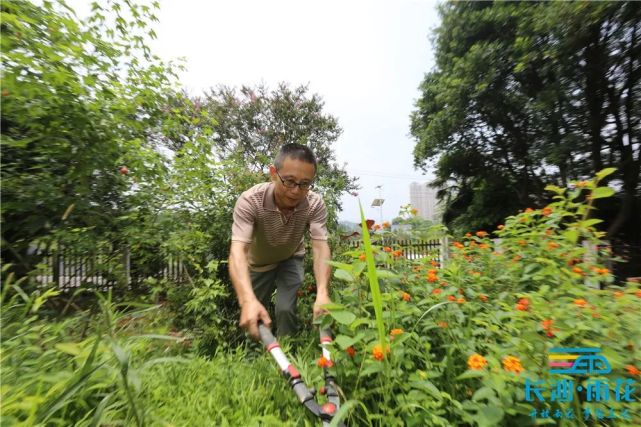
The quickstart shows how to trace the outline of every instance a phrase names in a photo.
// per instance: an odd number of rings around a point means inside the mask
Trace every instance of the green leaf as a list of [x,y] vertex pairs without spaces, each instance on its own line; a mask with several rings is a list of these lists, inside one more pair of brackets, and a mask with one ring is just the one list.
[[569,242],[573,244],[577,242],[578,236],[578,232],[575,228],[570,228],[563,233],[563,235]]
[[356,314],[355,316],[352,312],[346,311],[331,311],[330,309],[329,313],[336,321],[340,323],[346,325],[350,325],[356,318]]
[[603,220],[596,218],[593,218],[586,220],[579,223],[579,226],[585,228],[587,228],[600,223],[604,221]]
[[457,380],[462,380],[466,379],[483,377],[487,374],[483,371],[477,370],[468,370],[456,377]]
[[605,177],[613,173],[618,169],[615,168],[606,168],[596,173],[596,177],[598,181],[600,181]]
[[489,387],[485,386],[476,391],[473,396],[472,399],[474,401],[478,401],[484,399],[490,400],[495,398],[496,396],[494,390]]
[[348,282],[352,282],[354,281],[354,277],[350,273],[346,271],[341,269],[336,269],[338,270],[334,270],[334,277],[337,279],[342,280]]
[[332,266],[341,270],[346,270],[344,271],[351,272],[353,269],[353,265],[339,262],[335,261],[328,261],[327,264]]
[[481,408],[478,413],[479,419],[479,425],[488,426],[494,426],[498,424],[502,420],[504,415],[504,411],[500,407],[493,405],[488,405]]
[[591,198],[594,199],[604,198],[612,196],[615,192],[615,190],[609,187],[598,187],[593,190],[591,194]]
[[69,354],[75,356],[79,355],[82,351],[82,350],[81,346],[77,343],[59,343],[55,345],[55,348],[64,353]]
[[361,341],[364,336],[364,334],[359,334],[355,337],[351,337],[344,335],[340,335],[336,336],[334,340],[338,345],[340,348],[344,350],[349,347],[352,346],[358,342]]

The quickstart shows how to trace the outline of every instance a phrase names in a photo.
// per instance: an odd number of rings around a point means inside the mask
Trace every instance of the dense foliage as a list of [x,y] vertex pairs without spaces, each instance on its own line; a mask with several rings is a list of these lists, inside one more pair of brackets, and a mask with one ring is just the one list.
[[641,155],[641,7],[635,2],[446,2],[440,8],[442,23],[435,33],[436,67],[425,78],[421,86],[422,93],[412,117],[411,131],[417,142],[414,153],[416,166],[437,166],[435,185],[442,189],[441,196],[447,201],[446,222],[457,230],[494,227],[516,209],[544,206],[549,200],[544,188],[550,182],[566,188],[570,179],[585,179],[605,167],[617,167],[617,172],[609,178],[618,196],[599,205],[609,238],[620,238],[637,247],[641,245],[641,194],[640,177]]

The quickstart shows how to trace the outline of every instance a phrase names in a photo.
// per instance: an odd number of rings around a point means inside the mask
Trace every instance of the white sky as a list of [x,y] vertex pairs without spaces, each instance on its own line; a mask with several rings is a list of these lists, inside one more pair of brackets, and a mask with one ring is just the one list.
[[[181,75],[181,82],[192,94],[222,84],[233,86],[265,84],[273,89],[281,80],[295,86],[309,83],[309,92],[319,94],[325,102],[324,112],[336,116],[344,132],[334,146],[338,162],[345,165],[349,175],[359,176],[360,194],[366,217],[380,221],[380,209],[370,207],[372,200],[380,195],[376,185],[383,185],[380,194],[385,200],[382,211],[382,220],[389,220],[397,215],[400,206],[409,202],[409,186],[412,181],[423,182],[430,178],[413,169],[412,153],[414,142],[409,136],[409,117],[423,77],[434,66],[430,33],[439,24],[435,0],[414,1],[300,0],[162,0],[155,29],[159,39],[149,42],[153,51],[166,60],[185,57],[187,71]],[[338,215],[341,220],[360,221],[357,199],[348,195],[343,198],[343,211]]]
[[[397,215],[400,205],[409,203],[409,184],[413,181],[423,181],[427,178],[413,168],[412,153],[414,142],[409,136],[409,115],[419,94],[418,87],[423,77],[434,65],[429,33],[438,23],[435,1],[356,1],[218,0],[214,1],[180,0],[161,1],[160,22],[155,28],[159,38],[150,44],[155,52],[165,59],[185,57],[187,70],[180,78],[184,86],[192,92],[223,84],[234,86],[264,84],[274,89],[281,80],[293,85],[309,84],[310,92],[319,94],[325,102],[325,112],[337,117],[344,132],[334,146],[339,164],[345,163],[350,175],[358,176],[362,189],[358,192],[367,217],[380,220],[380,211],[369,206],[379,192],[374,186],[382,185],[381,194],[385,201],[382,212],[384,221]],[[341,220],[360,220],[356,197],[344,196]]]

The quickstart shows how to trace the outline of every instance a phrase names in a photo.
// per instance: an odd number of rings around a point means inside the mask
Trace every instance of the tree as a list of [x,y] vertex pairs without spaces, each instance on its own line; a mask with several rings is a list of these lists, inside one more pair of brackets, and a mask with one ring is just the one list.
[[150,142],[148,131],[157,127],[167,95],[173,91],[174,71],[149,52],[143,38],[156,36],[147,24],[156,19],[151,6],[114,2],[106,9],[94,2],[92,16],[81,22],[62,0],[56,3],[45,1],[40,7],[25,1],[3,1],[2,6],[2,214],[2,260],[14,264],[19,274],[28,272],[37,261],[29,249],[35,242],[53,234],[80,228],[90,230],[92,234],[116,233],[127,220],[125,216],[131,210],[133,195],[164,180],[165,163]]
[[283,82],[275,89],[270,91],[266,86],[260,85],[254,88],[243,85],[240,90],[223,86],[210,90],[203,96],[193,100],[205,116],[209,117],[216,124],[210,137],[215,144],[213,155],[215,160],[239,165],[257,178],[257,182],[262,182],[268,167],[283,144],[295,142],[307,145],[313,150],[317,158],[318,167],[315,191],[321,193],[327,205],[329,214],[328,225],[334,230],[337,226],[337,213],[340,209],[340,197],[343,192],[356,189],[355,178],[349,177],[346,171],[336,163],[335,156],[332,145],[338,138],[342,132],[335,117],[323,112],[323,102],[320,96],[316,94],[309,95],[307,86],[290,87]]
[[422,94],[411,117],[411,132],[417,142],[414,152],[415,164],[420,167],[436,166],[435,186],[444,188],[439,197],[448,200],[445,220],[459,230],[494,226],[517,209],[546,204],[548,196],[544,190],[548,182],[567,187],[569,180],[586,179],[605,167],[617,167],[611,183],[618,191],[618,204],[600,206],[608,220],[608,237],[622,236],[639,246],[641,233],[637,218],[641,215],[641,192],[639,187],[641,110],[640,106],[641,8],[635,2],[448,2],[441,6],[442,23],[436,32],[436,68],[425,77],[421,87]]

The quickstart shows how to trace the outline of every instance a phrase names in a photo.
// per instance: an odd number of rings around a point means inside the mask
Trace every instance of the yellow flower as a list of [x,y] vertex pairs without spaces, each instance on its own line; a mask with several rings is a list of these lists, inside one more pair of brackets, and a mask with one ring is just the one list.
[[511,372],[518,374],[523,371],[523,368],[520,361],[517,357],[511,356],[506,356],[502,361],[503,367],[506,371]]
[[473,353],[468,359],[467,364],[469,369],[476,370],[480,370],[487,366],[487,360],[482,356],[476,353]]

